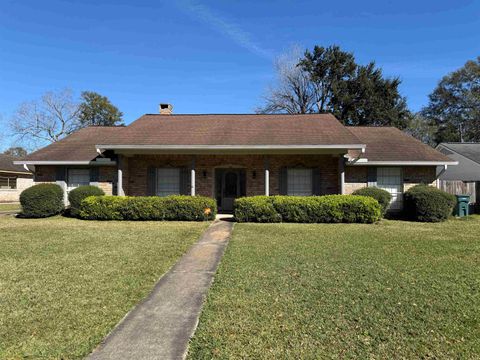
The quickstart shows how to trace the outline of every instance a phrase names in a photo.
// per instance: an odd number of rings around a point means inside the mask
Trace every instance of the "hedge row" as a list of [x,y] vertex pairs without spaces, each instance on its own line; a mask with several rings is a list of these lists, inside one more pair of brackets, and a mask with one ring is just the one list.
[[404,199],[404,210],[407,217],[412,220],[424,222],[437,222],[444,221],[451,216],[457,201],[455,196],[432,186],[422,185],[416,185],[405,192]]
[[96,186],[90,185],[84,185],[74,189],[68,193],[68,198],[70,205],[70,214],[73,216],[78,216],[80,209],[81,202],[86,198],[90,196],[100,196],[105,195],[103,190]]
[[262,196],[246,197],[237,199],[234,204],[234,213],[236,221],[241,222],[283,222],[310,223],[372,223],[378,221],[381,217],[382,209],[378,202],[374,199],[370,197],[353,195],[328,195],[326,196],[312,196],[308,197],[286,196]]
[[20,201],[22,209],[21,215],[24,217],[35,218],[49,217],[61,213],[64,209],[64,193],[62,188],[56,184],[38,184],[24,190],[20,195]]
[[212,220],[216,217],[217,209],[215,199],[201,196],[188,196],[176,195],[165,197],[129,197],[107,196],[91,196],[86,198],[81,202],[79,216],[84,219],[97,220],[170,220],[197,221]]
[[376,199],[379,203],[382,209],[382,217],[387,212],[392,196],[388,191],[381,189],[377,187],[364,187],[353,192],[352,195],[368,196]]

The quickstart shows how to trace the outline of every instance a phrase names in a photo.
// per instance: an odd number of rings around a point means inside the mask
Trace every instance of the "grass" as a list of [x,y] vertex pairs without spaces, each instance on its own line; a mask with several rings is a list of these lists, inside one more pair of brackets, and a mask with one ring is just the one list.
[[32,358],[63,359],[84,358],[138,301],[146,296],[160,276],[167,271],[197,238],[206,227],[208,223],[162,222],[103,222],[87,221],[58,217],[46,219],[19,219],[0,216],[0,359]]
[[427,224],[386,220],[374,225],[342,224],[237,224],[231,241],[220,266],[203,311],[197,331],[190,345],[189,359],[233,359],[237,358],[266,359],[367,358],[371,359],[450,358],[477,358],[480,353],[480,216],[473,216],[465,220],[451,220],[445,223]]
[[0,203],[0,212],[2,211],[19,210],[20,210],[21,207],[20,204],[6,203]]

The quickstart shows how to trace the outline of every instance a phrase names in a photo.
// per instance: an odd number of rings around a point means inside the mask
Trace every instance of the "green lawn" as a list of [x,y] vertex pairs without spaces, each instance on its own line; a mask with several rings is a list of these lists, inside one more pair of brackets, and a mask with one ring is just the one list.
[[445,223],[429,224],[394,221],[386,221],[373,225],[339,224],[237,224],[207,300],[197,331],[191,343],[189,357],[193,359],[227,358],[274,359],[358,358],[362,359],[421,358],[478,358],[480,351],[480,217],[476,216],[466,220],[451,220]]
[[14,204],[4,203],[0,203],[0,212],[3,211],[17,210],[21,209],[21,208],[20,204]]
[[199,236],[206,227],[208,223],[162,222],[106,222],[84,221],[60,217],[32,220],[0,217],[0,359],[37,358],[61,359],[84,358],[138,301],[146,296],[160,276],[173,265],[176,261]]

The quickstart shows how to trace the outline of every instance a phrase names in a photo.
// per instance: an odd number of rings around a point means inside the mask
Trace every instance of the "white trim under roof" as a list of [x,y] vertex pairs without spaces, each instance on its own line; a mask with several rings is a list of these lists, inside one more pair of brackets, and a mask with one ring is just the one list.
[[28,161],[14,161],[13,163],[16,165],[95,165],[110,166],[116,165],[116,161],[30,161],[26,160]]
[[354,162],[356,161],[347,162],[347,165],[364,166],[370,166],[374,165],[379,166],[431,166],[454,165],[458,165],[458,161],[367,161],[369,160],[360,162],[360,161]]

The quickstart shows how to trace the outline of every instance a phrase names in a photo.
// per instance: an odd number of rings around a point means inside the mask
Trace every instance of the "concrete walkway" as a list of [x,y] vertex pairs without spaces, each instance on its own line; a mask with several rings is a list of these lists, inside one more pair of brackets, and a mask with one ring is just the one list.
[[226,247],[233,228],[233,222],[216,220],[201,237],[177,263],[158,281],[150,295],[130,312],[107,337],[100,346],[89,355],[86,359],[117,359],[184,359],[186,354],[189,340],[196,328],[204,299],[211,284],[216,270]]

